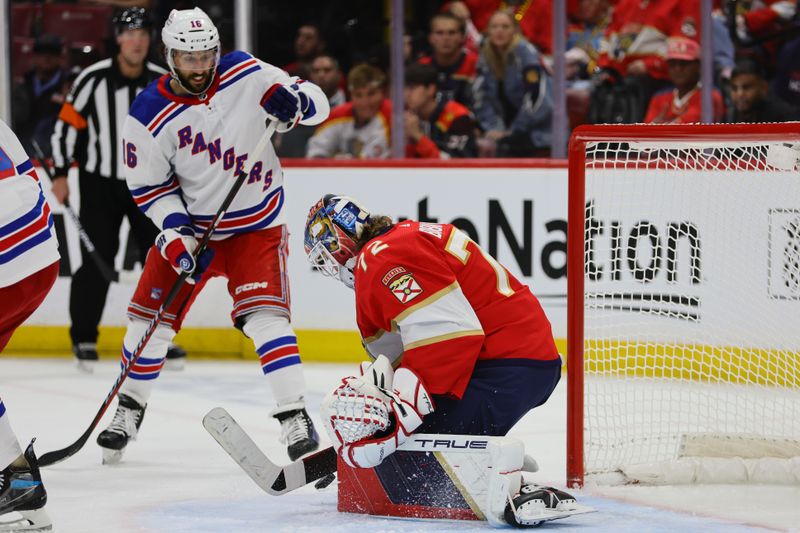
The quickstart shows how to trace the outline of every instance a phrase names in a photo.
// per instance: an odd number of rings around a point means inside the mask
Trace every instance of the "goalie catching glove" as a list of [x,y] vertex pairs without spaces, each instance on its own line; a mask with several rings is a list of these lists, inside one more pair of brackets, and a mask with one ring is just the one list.
[[184,227],[164,229],[156,238],[156,245],[161,254],[178,274],[185,272],[191,275],[186,280],[190,283],[195,283],[209,266],[214,255],[213,249],[206,249],[197,259],[193,255],[198,245],[194,232],[190,227]]
[[337,452],[348,465],[358,468],[371,468],[377,466],[387,457],[396,451],[421,424],[423,417],[434,410],[429,394],[417,375],[405,367],[393,372],[387,357],[380,355],[372,365],[362,366],[362,377],[350,376],[342,379],[341,384],[323,400],[321,414],[326,429]]

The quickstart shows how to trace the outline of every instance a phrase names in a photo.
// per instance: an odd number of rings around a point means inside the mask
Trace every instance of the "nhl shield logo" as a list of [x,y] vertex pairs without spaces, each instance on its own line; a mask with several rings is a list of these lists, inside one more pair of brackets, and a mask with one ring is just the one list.
[[393,280],[389,285],[389,288],[394,296],[402,303],[405,304],[417,297],[423,290],[411,274],[405,274]]

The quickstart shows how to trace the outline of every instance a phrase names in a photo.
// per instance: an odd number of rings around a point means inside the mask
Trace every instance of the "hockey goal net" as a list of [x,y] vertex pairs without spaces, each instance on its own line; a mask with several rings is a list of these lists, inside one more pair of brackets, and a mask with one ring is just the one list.
[[800,483],[800,123],[754,125],[596,126],[578,128],[571,138],[569,156],[568,332],[568,485],[577,487],[585,482],[612,483],[761,482]]

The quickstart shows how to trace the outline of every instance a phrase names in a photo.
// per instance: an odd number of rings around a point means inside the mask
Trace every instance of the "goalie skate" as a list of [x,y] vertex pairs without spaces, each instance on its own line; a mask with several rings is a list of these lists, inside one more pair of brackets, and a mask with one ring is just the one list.
[[574,497],[558,489],[531,484],[522,485],[520,494],[509,501],[506,507],[504,518],[508,524],[519,528],[536,527],[548,521],[561,519],[580,514],[595,512],[594,508],[576,503]]

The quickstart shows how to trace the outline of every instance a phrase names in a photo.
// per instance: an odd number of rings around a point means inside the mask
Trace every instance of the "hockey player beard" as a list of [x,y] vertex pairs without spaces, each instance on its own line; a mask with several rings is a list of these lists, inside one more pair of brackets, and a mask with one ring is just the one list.
[[213,80],[215,69],[212,68],[204,71],[182,71],[176,69],[177,79],[180,85],[189,92],[195,95],[200,95],[206,92]]

